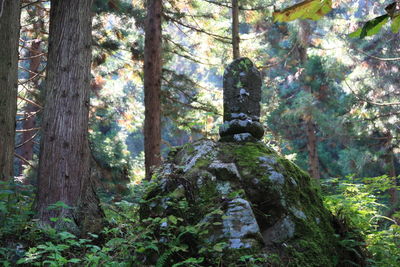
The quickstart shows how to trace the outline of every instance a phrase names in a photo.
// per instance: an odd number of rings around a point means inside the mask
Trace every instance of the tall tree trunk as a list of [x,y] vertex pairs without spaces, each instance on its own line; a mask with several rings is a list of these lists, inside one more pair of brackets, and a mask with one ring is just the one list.
[[[29,66],[29,79],[31,80],[32,88],[38,89],[38,80],[37,73],[39,72],[39,68],[41,60],[41,56],[37,56],[42,52],[40,48],[41,41],[37,40],[33,40],[29,49],[30,49],[28,54],[31,58]],[[27,131],[22,133],[21,147],[19,152],[21,156],[25,159],[29,161],[33,159],[33,153],[34,141],[32,137],[37,133],[34,131]],[[39,108],[31,104],[27,103],[25,114],[25,119],[23,123],[22,129],[30,129],[35,128],[36,116],[32,114],[38,112]],[[20,161],[19,174],[21,175],[23,170],[22,161]],[[35,29],[37,24],[35,24],[34,27]]]
[[[308,157],[309,172],[312,177],[318,180],[320,179],[319,157],[318,156],[317,147],[318,141],[316,133],[316,129],[313,118],[311,112],[307,112],[304,116],[305,125],[306,129]],[[309,40],[311,32],[311,28],[309,22],[302,20],[298,22],[300,26],[299,33],[299,48],[300,60],[301,64],[305,64],[308,59],[307,52],[307,48],[309,44]],[[304,86],[304,90],[308,93],[313,94],[310,86]]]
[[161,31],[162,5],[162,0],[147,0],[147,13],[145,35],[144,62],[144,93],[145,111],[144,134],[145,158],[146,179],[150,180],[155,167],[159,166],[161,162],[160,148],[161,144],[161,110],[160,96],[161,86],[162,64]]
[[[99,201],[94,190],[89,171],[90,154],[88,140],[88,120],[91,58],[91,12],[92,0],[83,0],[67,1],[51,0],[50,16],[49,45],[47,68],[45,108],[43,113],[42,130],[42,135],[39,158],[37,208],[40,225],[51,225],[58,229],[66,229],[75,232],[97,231],[102,227],[103,215],[99,205]],[[73,208],[62,207],[47,209],[50,205],[60,201]],[[60,218],[55,222],[50,221],[53,217]]]
[[239,9],[238,0],[232,0],[232,35],[233,55],[233,59],[236,59],[240,57],[240,50],[239,45],[240,41],[239,32]]
[[[38,97],[37,92],[39,88],[39,84],[40,76],[38,75],[42,58],[41,54],[42,50],[40,46],[42,42],[41,39],[45,30],[44,22],[43,19],[45,15],[43,9],[43,5],[39,3],[39,4],[27,8],[27,13],[29,14],[29,18],[35,20],[33,27],[33,34],[30,47],[27,49],[29,50],[28,57],[30,58],[29,65],[29,77],[30,83],[27,85],[32,89],[30,94],[31,100],[36,101]],[[22,133],[21,146],[18,151],[19,155],[24,159],[30,161],[33,159],[34,150],[34,137],[37,132],[33,131],[27,131]],[[24,113],[25,113],[25,119],[22,125],[22,129],[30,129],[35,128],[36,122],[36,114],[40,108],[27,102]],[[22,175],[24,167],[23,166],[24,161],[21,160],[18,169],[18,175]],[[24,180],[25,183],[30,182],[25,179]]]
[[0,180],[5,180],[10,179],[13,175],[13,163],[14,155],[16,114],[17,104],[18,70],[18,51],[20,24],[20,0],[0,0],[0,38],[1,42],[0,49]]
[[[385,146],[386,148],[385,162],[388,176],[389,176],[392,181],[393,186],[397,186],[397,180],[395,166],[394,152],[393,149],[392,141],[393,137],[389,131],[387,134],[386,132],[386,137],[387,137]],[[396,208],[396,206],[399,200],[397,187],[393,187],[388,190],[388,192],[390,196],[390,204],[392,208]]]
[[309,172],[311,176],[312,177],[318,180],[320,179],[320,175],[319,160],[317,149],[317,142],[318,142],[316,134],[315,126],[311,117],[306,121],[307,146],[307,147],[309,158],[308,162],[309,166]]

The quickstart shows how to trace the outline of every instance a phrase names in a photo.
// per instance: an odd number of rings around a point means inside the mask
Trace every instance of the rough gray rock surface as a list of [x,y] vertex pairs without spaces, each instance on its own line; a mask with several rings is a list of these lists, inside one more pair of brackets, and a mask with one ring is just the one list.
[[[343,262],[343,252],[334,229],[334,219],[324,207],[321,198],[312,185],[310,177],[291,162],[281,157],[260,142],[239,143],[235,142],[214,142],[206,140],[186,145],[171,154],[168,161],[159,171],[151,191],[147,195],[147,202],[141,206],[142,218],[175,216],[182,217],[182,222],[189,222],[194,225],[205,224],[206,233],[187,242],[194,252],[204,247],[224,244],[220,255],[225,261],[226,266],[241,266],[239,263],[242,256],[250,254],[265,260],[265,264],[250,266],[347,266],[338,264]],[[184,212],[171,203],[178,203],[182,201],[188,202],[188,207]],[[280,264],[272,262],[269,258],[275,258]],[[210,261],[215,260],[209,255]]]

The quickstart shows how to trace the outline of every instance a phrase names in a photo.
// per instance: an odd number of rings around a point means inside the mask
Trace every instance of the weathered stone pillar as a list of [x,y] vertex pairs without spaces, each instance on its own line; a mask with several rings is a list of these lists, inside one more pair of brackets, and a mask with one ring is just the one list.
[[263,125],[259,122],[260,114],[261,88],[262,83],[261,76],[249,58],[240,58],[233,61],[226,69],[223,77],[224,119],[224,124],[220,127],[219,132],[221,137],[221,141],[257,141],[261,139],[264,133]]

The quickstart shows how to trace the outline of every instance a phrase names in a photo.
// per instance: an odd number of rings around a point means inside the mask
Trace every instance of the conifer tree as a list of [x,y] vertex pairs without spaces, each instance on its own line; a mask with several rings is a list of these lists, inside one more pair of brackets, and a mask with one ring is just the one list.
[[13,174],[13,165],[15,137],[15,120],[17,105],[18,51],[20,19],[20,0],[0,0],[0,38],[1,42],[0,49],[0,180],[6,180],[11,178]]
[[161,42],[161,38],[162,0],[147,0],[147,15],[145,29],[144,67],[144,93],[145,111],[144,136],[146,179],[150,180],[155,166],[156,168],[161,162],[160,148],[161,144],[161,104],[160,100],[161,88],[162,53]]
[[45,107],[42,124],[42,135],[39,160],[37,206],[39,221],[42,225],[50,224],[59,229],[67,229],[74,232],[100,230],[102,225],[102,212],[89,173],[89,165],[90,157],[88,139],[88,122],[91,54],[91,12],[92,0],[63,1],[51,0],[50,18],[49,47],[47,67]]

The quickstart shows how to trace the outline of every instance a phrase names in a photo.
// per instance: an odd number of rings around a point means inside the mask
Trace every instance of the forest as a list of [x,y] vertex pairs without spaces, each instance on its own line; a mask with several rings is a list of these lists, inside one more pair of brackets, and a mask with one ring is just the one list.
[[127,266],[184,267],[207,266],[225,267],[290,266],[296,267],[355,266],[388,267],[400,266],[400,37],[400,0],[31,0],[0,0],[0,263],[4,266]]

